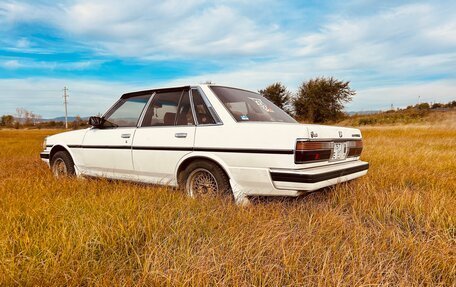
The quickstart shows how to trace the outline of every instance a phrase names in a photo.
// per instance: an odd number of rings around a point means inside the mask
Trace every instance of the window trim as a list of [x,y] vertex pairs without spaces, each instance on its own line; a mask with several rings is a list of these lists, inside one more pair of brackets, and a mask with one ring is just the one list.
[[142,124],[146,113],[152,101],[156,94],[156,92],[153,92],[151,95],[151,96],[145,107],[142,112],[139,120],[136,126],[137,128],[141,127]]
[[194,116],[193,109],[193,104],[191,98],[191,88],[189,88],[188,91],[189,100],[190,104],[190,108],[192,112],[193,122],[193,124],[191,125],[177,125],[178,117],[179,113],[179,109],[184,96],[186,91],[188,90],[184,89],[183,89],[180,96],[177,108],[176,115],[173,127],[190,127],[195,126],[197,125],[196,121],[197,121]]
[[[223,125],[223,123],[221,119],[218,115],[215,109],[211,103],[210,102],[206,95],[203,91],[199,86],[191,86],[190,89],[190,96],[193,114],[197,126],[202,126],[200,127],[207,126],[218,126]],[[193,97],[192,90],[195,89],[200,93],[201,97],[209,112],[215,122],[214,124],[200,124],[198,121],[196,114],[196,110],[193,101]]]

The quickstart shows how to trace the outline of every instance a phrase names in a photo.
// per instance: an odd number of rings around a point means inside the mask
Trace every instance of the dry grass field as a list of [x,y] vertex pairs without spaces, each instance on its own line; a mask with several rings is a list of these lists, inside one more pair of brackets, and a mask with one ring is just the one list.
[[56,131],[0,131],[0,285],[60,286],[65,285],[101,286],[160,285],[309,286],[362,286],[383,285],[406,286],[455,286],[456,278],[456,128],[446,125],[364,127],[365,149],[362,158],[372,164],[367,177],[298,199],[276,200],[262,200],[245,208],[215,199],[200,201],[190,199],[176,191],[130,183],[80,179],[56,180],[39,157],[43,136]]

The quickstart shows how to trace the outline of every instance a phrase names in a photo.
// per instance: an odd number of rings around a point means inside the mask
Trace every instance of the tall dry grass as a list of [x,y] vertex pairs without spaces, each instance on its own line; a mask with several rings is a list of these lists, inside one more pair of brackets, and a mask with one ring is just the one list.
[[122,285],[247,285],[280,286],[290,285],[323,286],[410,285],[454,286],[456,275],[456,130],[422,127],[364,128],[365,148],[363,159],[371,163],[369,174],[362,179],[296,200],[264,200],[244,209],[215,199],[197,201],[168,189],[104,180],[55,180],[38,156],[46,131],[0,131],[0,285],[97,285],[101,286]]

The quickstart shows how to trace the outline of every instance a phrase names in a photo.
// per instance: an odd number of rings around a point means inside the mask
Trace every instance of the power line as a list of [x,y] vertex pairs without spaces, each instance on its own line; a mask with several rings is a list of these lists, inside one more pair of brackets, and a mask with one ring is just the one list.
[[68,119],[67,106],[68,100],[67,100],[69,96],[67,93],[68,90],[66,86],[65,86],[63,90],[64,92],[63,98],[64,98],[65,115],[65,128],[68,129]]

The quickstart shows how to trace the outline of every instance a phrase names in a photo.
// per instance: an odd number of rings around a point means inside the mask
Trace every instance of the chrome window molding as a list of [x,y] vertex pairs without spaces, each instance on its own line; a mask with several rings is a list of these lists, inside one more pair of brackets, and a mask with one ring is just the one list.
[[223,125],[223,123],[212,105],[204,92],[199,86],[191,86],[191,91],[194,89],[198,90],[202,98],[204,103],[208,109],[211,115],[215,122],[214,124],[199,124],[196,115],[196,113],[193,101],[193,97],[192,93],[190,94],[191,98],[192,111],[193,111],[195,119],[197,126],[216,126]]
[[137,128],[141,126],[143,122],[145,115],[146,114],[148,109],[156,94],[156,92],[153,92],[150,97],[141,114],[136,126]]

